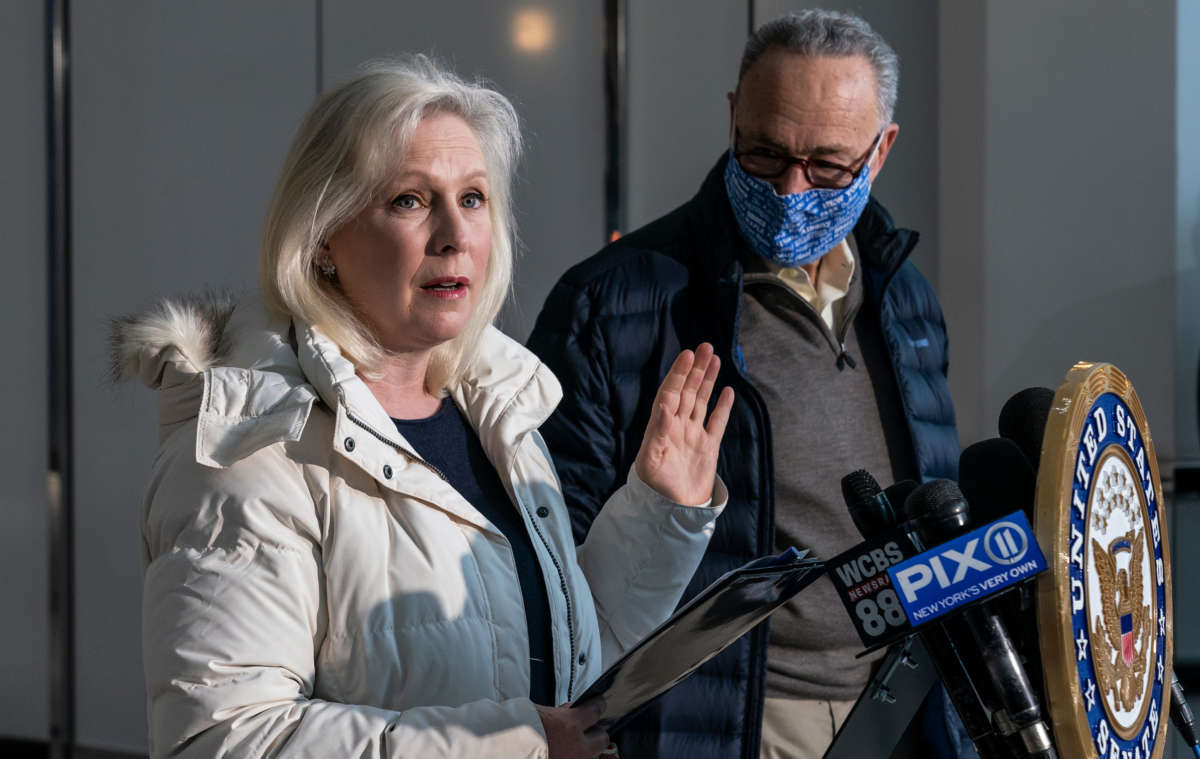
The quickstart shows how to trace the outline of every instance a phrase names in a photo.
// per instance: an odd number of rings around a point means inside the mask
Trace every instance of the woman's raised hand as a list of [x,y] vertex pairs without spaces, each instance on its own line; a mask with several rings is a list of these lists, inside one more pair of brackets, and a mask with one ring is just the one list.
[[685,350],[679,354],[657,392],[651,414],[635,464],[635,471],[640,479],[660,494],[677,503],[698,506],[711,498],[716,471],[717,456],[734,398],[734,391],[727,386],[722,390],[706,426],[705,417],[720,365],[710,343],[703,343],[695,351]]

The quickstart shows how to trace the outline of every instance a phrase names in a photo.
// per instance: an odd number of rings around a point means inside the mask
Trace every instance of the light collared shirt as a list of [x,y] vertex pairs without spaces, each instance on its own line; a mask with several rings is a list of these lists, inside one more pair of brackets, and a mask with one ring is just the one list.
[[806,270],[800,267],[783,267],[764,259],[769,270],[810,305],[820,316],[831,331],[835,330],[836,321],[841,317],[842,306],[855,270],[855,259],[850,246],[849,238],[845,238],[819,260],[815,284]]

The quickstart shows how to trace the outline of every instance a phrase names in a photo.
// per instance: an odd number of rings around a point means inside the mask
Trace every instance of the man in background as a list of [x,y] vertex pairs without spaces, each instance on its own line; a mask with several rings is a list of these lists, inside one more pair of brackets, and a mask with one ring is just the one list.
[[[840,493],[840,478],[864,467],[884,485],[897,480],[955,476],[959,448],[947,379],[947,338],[936,295],[908,259],[918,234],[898,228],[870,191],[900,131],[892,119],[898,87],[898,60],[889,45],[858,16],[814,9],[772,21],[756,31],[745,47],[735,91],[730,94],[729,151],[721,156],[692,201],[614,243],[566,273],[551,293],[528,342],[564,384],[564,400],[542,431],[554,455],[580,542],[605,499],[622,484],[635,455],[658,383],[680,349],[711,341],[723,362],[720,379],[738,392],[722,449],[719,469],[731,498],[688,596],[745,561],[795,545],[827,559],[860,541]],[[618,738],[625,757],[674,759],[820,757],[867,682],[873,658],[855,659],[862,646],[828,579],[824,578],[639,716]]]

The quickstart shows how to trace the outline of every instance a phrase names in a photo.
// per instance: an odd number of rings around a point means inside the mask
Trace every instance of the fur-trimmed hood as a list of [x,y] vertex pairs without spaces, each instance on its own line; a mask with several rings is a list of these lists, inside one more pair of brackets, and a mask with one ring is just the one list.
[[[168,362],[190,367],[193,373],[200,373],[216,362],[222,354],[228,351],[226,328],[235,307],[230,295],[206,293],[172,299],[163,299],[146,310],[114,319],[111,328],[111,372],[114,380],[130,379],[136,376],[149,387],[158,388],[162,381],[161,373]],[[167,352],[172,350],[177,354],[167,357]]]
[[[137,378],[159,392],[160,441],[196,418],[196,461],[209,466],[225,467],[269,444],[299,440],[315,401],[360,427],[365,427],[375,439],[416,457],[338,347],[313,326],[268,311],[256,300],[235,301],[228,296],[204,295],[162,300],[148,310],[113,321],[111,344],[113,374],[116,379]],[[450,389],[450,395],[466,413],[494,463],[512,448],[520,436],[539,426],[550,415],[562,395],[556,378],[530,351],[492,327],[485,334],[462,380]]]

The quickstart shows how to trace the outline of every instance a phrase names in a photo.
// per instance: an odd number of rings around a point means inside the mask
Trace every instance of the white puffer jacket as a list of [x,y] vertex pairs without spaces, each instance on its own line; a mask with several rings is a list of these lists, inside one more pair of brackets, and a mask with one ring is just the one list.
[[[120,368],[159,390],[160,446],[143,506],[144,586],[143,630],[152,757],[546,757],[548,752],[540,720],[529,698],[527,629],[515,561],[506,538],[407,446],[382,408],[332,342],[307,325],[267,316],[262,308],[175,303],[118,324]],[[549,595],[558,702],[573,700],[613,660],[670,614],[698,563],[727,495],[718,480],[711,505],[691,508],[667,501],[634,477],[607,503],[577,551],[554,467],[537,429],[555,407],[562,391],[552,374],[524,347],[492,329],[466,377],[450,394],[469,419],[531,535]]]

